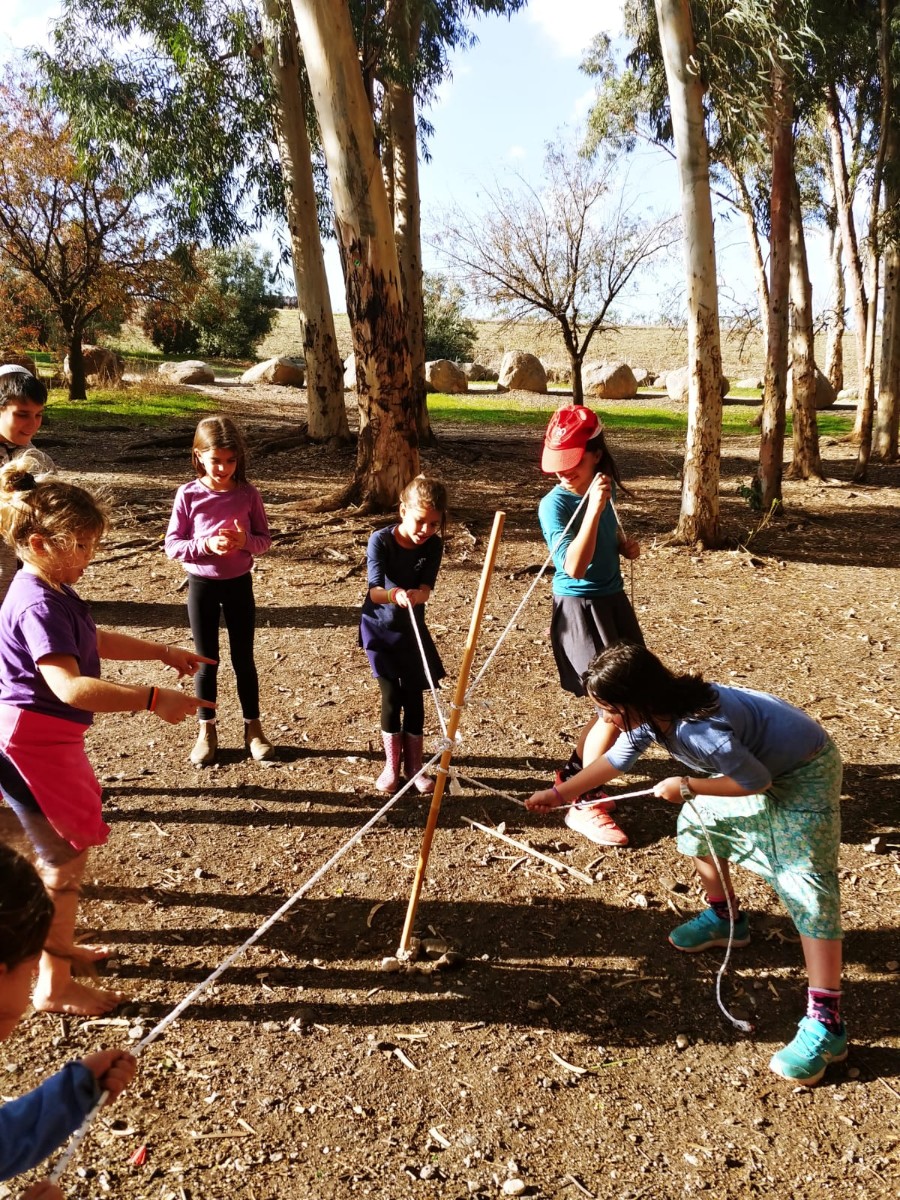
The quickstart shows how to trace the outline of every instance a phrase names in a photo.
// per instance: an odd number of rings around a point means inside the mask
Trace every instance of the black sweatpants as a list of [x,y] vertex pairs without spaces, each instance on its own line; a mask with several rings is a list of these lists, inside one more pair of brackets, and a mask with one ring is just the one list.
[[[236,578],[223,580],[190,575],[188,591],[188,613],[195,649],[198,654],[218,660],[216,665],[202,664],[195,677],[195,694],[202,700],[215,702],[217,698],[217,683],[220,615],[224,617],[229,643],[231,662],[235,673],[238,695],[244,719],[249,721],[260,717],[258,676],[253,655],[255,628],[255,602],[250,572]],[[215,719],[215,709],[202,707],[197,714],[202,721]]]

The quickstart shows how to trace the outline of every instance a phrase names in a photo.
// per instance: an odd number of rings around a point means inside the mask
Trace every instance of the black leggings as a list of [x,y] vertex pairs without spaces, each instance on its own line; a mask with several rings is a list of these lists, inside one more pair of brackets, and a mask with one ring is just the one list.
[[398,733],[403,732],[416,736],[422,736],[424,728],[424,695],[420,687],[405,687],[397,681],[378,676],[378,682],[381,692],[381,729],[387,733]]
[[[258,719],[260,714],[258,676],[253,657],[255,626],[255,603],[250,572],[240,577],[222,580],[190,575],[188,591],[188,614],[196,653],[218,661],[220,613],[224,618],[228,636],[231,662],[235,673],[238,694],[243,716],[246,721]],[[218,665],[202,664],[195,677],[195,694],[205,701],[216,702]],[[215,719],[215,709],[202,707],[197,714],[202,721]]]

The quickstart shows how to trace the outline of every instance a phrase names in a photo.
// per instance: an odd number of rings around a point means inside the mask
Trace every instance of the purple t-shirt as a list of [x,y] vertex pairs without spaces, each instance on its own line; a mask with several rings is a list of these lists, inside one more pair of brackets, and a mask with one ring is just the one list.
[[[165,540],[165,551],[170,558],[180,561],[189,573],[206,578],[231,579],[244,575],[252,569],[254,556],[265,553],[272,544],[264,507],[258,490],[250,484],[244,484],[227,491],[213,491],[198,479],[178,488]],[[236,519],[246,532],[246,546],[226,555],[210,554],[205,547],[205,541],[225,526],[233,527]]]
[[97,630],[88,605],[68,584],[56,589],[26,567],[15,574],[0,610],[0,703],[88,725],[93,722],[93,713],[63,703],[46,683],[37,666],[39,660],[48,655],[70,655],[77,659],[81,675],[100,678],[101,666],[97,643]]

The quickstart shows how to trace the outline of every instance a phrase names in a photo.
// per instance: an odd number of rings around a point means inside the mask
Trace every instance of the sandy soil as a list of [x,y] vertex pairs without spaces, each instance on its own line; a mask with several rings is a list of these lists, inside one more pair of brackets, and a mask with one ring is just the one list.
[[[755,934],[723,985],[727,1003],[751,1016],[757,1032],[744,1037],[720,1018],[713,993],[720,953],[685,958],[667,947],[667,930],[701,904],[673,841],[675,809],[646,799],[621,805],[631,847],[605,851],[499,797],[469,788],[445,800],[416,921],[416,933],[444,941],[464,958],[456,968],[383,974],[379,962],[397,948],[427,812],[421,798],[405,798],[143,1054],[135,1088],[93,1128],[65,1182],[72,1195],[140,1200],[501,1196],[515,1178],[532,1197],[786,1196],[894,1197],[900,1187],[900,1020],[897,1000],[900,857],[865,853],[873,833],[897,835],[899,469],[875,468],[872,487],[851,486],[852,454],[842,445],[824,446],[830,484],[787,487],[788,515],[779,525],[759,531],[736,486],[753,471],[755,440],[729,441],[724,461],[723,506],[734,549],[700,554],[663,544],[677,517],[679,448],[648,433],[615,438],[623,475],[636,489],[620,515],[645,548],[632,577],[635,603],[649,643],[668,659],[702,668],[712,678],[772,690],[804,706],[831,730],[846,760],[843,858],[850,1055],[816,1090],[794,1089],[767,1072],[768,1056],[792,1035],[804,994],[799,948],[784,912],[750,875],[739,880]],[[193,734],[143,715],[99,717],[88,744],[105,792],[111,840],[91,858],[83,924],[118,947],[106,974],[135,998],[110,1024],[30,1014],[0,1052],[4,1097],[20,1093],[74,1055],[139,1039],[325,863],[378,808],[378,694],[355,640],[367,537],[380,520],[346,511],[313,517],[296,506],[350,475],[354,452],[303,446],[252,460],[277,538],[256,575],[264,717],[280,756],[268,767],[244,758],[232,678],[223,672],[220,763],[198,771],[186,761]],[[428,616],[452,680],[458,668],[493,512],[504,508],[508,520],[478,656],[482,662],[544,559],[534,513],[544,488],[534,433],[438,427],[439,443],[422,457],[449,484],[454,508],[444,567]],[[143,434],[110,427],[93,440],[84,480],[114,497],[116,527],[83,585],[99,623],[166,640],[188,637],[180,572],[160,546],[175,487],[187,477],[187,427]],[[550,586],[542,581],[462,717],[459,769],[519,798],[550,778],[584,716],[582,705],[559,692],[546,633]],[[255,443],[291,427],[303,401],[277,390],[216,389],[217,401],[239,414]],[[466,817],[496,827],[594,878],[593,884],[546,866],[469,825]],[[664,758],[650,756],[626,785],[637,788],[669,772]],[[84,461],[84,447],[57,437],[52,453],[65,466]],[[162,670],[122,665],[121,679],[161,681]],[[0,836],[14,836],[8,813],[0,813]],[[147,1163],[132,1167],[128,1157],[143,1144]]]

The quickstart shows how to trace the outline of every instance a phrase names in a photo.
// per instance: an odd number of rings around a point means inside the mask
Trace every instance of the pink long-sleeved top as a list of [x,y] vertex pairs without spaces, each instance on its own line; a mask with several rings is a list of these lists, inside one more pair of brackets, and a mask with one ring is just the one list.
[[[165,551],[169,557],[181,562],[189,573],[207,578],[226,579],[236,578],[250,571],[255,557],[266,552],[271,547],[271,538],[264,506],[258,490],[252,484],[243,484],[227,491],[213,491],[197,479],[178,488],[165,540]],[[233,527],[236,520],[246,532],[246,546],[226,555],[211,554],[205,547],[206,540],[225,527]]]

